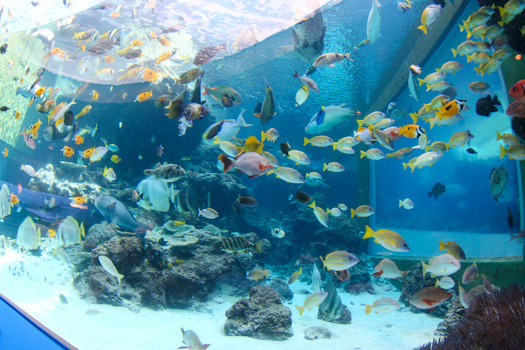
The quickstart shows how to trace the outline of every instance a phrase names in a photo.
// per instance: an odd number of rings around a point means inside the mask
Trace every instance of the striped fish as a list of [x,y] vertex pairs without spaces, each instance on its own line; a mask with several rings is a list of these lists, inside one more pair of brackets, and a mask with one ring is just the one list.
[[325,268],[329,270],[342,271],[350,268],[358,263],[359,259],[352,254],[345,251],[335,251],[328,254],[324,260],[320,257],[323,263]]
[[59,299],[62,304],[68,304],[68,302],[65,296],[66,295],[60,294],[59,295]]
[[226,252],[233,253],[246,252],[250,250],[250,249],[255,245],[244,238],[239,236],[234,236],[232,237],[222,238],[222,244],[223,248]]

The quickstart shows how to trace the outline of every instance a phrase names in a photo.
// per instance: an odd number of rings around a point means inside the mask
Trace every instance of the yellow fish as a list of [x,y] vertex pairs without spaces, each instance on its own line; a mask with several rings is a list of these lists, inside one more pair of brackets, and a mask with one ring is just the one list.
[[390,230],[384,229],[380,229],[375,232],[368,226],[366,226],[366,230],[363,239],[367,239],[373,237],[375,242],[381,245],[386,249],[395,252],[408,252],[409,248],[406,242],[402,236],[395,232]]
[[110,160],[115,163],[117,163],[121,162],[121,158],[117,155],[115,154],[111,156]]
[[94,101],[98,100],[99,96],[99,94],[94,90],[92,90],[89,94],[90,97],[91,95],[91,99]]
[[137,96],[134,102],[139,102],[139,103],[147,100],[152,97],[152,90],[150,90],[150,91],[139,94]]
[[288,280],[288,284],[292,284],[299,279],[299,278],[302,273],[302,268],[299,269],[301,270],[293,272],[292,274],[289,278]]
[[451,101],[436,111],[436,115],[440,121],[444,118],[447,119],[454,117],[455,115],[460,113],[460,112],[468,110],[469,108],[466,104],[466,100],[460,100],[456,99]]
[[32,134],[34,139],[37,139],[38,137],[38,131],[42,123],[40,119],[36,123],[30,126],[29,131]]

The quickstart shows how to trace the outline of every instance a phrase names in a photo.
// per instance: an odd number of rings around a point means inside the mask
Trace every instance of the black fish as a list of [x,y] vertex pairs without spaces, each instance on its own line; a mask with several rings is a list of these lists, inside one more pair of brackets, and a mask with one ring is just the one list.
[[233,104],[233,97],[228,96],[227,94],[223,94],[221,98],[222,102],[222,105],[225,107],[231,107]]
[[142,54],[142,50],[140,49],[134,49],[125,54],[124,57],[129,60],[129,59],[133,59],[141,56]]
[[6,106],[2,106],[1,108],[0,106],[0,111],[3,112],[4,112],[10,109],[10,108]]
[[305,75],[310,75],[314,73],[316,71],[317,67],[312,66],[306,71]]
[[438,182],[432,187],[431,192],[428,192],[429,197],[430,199],[433,195],[434,196],[436,200],[440,195],[446,191],[444,185]]
[[490,113],[499,111],[498,110],[496,106],[497,105],[501,105],[496,95],[493,97],[490,95],[485,96],[487,97],[481,98],[476,102],[476,113],[481,116],[483,116],[490,117]]
[[204,102],[201,99],[201,83],[204,72],[197,78],[197,79],[195,83],[191,100],[191,102],[201,104]]
[[8,45],[9,44],[5,43],[1,46],[0,47],[0,54],[5,54],[7,50],[8,46]]
[[254,107],[254,112],[252,113],[256,114],[254,113],[259,113],[261,112],[262,104],[261,102],[257,102],[257,104],[255,108]]
[[472,148],[468,148],[466,151],[471,154],[473,154],[477,155],[478,152]]
[[289,143],[287,142],[285,143],[280,143],[280,147],[281,151],[284,155],[288,156],[288,153],[290,149],[291,151],[291,147]]
[[507,210],[507,218],[508,224],[510,229],[512,229],[514,225],[513,219],[513,215],[512,212],[511,207],[508,207]]
[[240,204],[247,206],[257,206],[258,204],[257,200],[252,196],[246,195],[242,196],[239,196],[237,200]]
[[224,122],[224,120],[221,120],[221,121],[211,128],[206,137],[207,140],[209,140],[213,138],[220,132]]
[[296,198],[299,202],[304,203],[308,203],[311,199],[311,198],[306,192],[302,191],[298,191],[296,194]]

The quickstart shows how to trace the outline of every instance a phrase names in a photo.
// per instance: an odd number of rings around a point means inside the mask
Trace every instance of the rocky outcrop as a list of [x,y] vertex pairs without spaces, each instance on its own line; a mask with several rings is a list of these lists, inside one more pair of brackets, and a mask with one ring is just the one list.
[[276,277],[278,278],[274,278],[269,284],[269,287],[273,289],[279,293],[281,297],[285,299],[286,300],[292,300],[294,295],[287,282],[287,281],[280,277]]
[[250,291],[250,299],[241,299],[234,304],[231,308],[226,311],[227,320],[224,327],[226,335],[239,336],[247,336],[259,339],[285,340],[293,335],[292,325],[291,310],[282,304],[280,296],[276,291],[271,288],[264,286],[255,286]]

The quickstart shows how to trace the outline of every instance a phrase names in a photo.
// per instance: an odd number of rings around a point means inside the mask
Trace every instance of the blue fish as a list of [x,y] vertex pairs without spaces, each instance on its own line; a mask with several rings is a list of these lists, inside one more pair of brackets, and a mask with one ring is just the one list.
[[323,106],[320,111],[316,114],[316,121],[317,125],[320,125],[323,121],[325,116],[325,112],[324,111],[325,107]]

